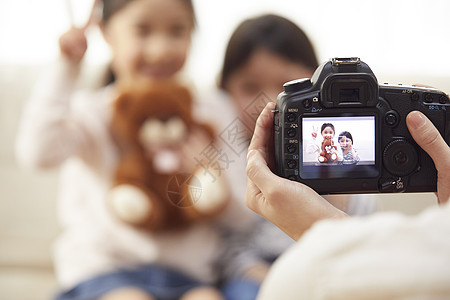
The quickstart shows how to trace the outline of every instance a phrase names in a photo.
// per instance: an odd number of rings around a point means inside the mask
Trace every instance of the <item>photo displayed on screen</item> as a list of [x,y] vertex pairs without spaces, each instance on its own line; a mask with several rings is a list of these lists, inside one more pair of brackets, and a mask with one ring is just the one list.
[[345,165],[351,165],[355,166],[362,165],[375,165],[375,116],[351,116],[349,117],[306,117],[302,118],[302,160],[303,166],[322,166]]

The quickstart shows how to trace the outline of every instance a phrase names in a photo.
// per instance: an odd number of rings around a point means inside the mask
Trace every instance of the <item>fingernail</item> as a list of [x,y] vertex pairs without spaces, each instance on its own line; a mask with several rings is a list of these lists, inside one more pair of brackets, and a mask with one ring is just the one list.
[[247,157],[247,163],[249,159],[249,158],[255,154],[255,150],[250,150],[249,152],[248,150]]
[[426,119],[425,118],[420,112],[416,111],[414,111],[408,115],[409,122],[415,130],[421,127],[426,123]]

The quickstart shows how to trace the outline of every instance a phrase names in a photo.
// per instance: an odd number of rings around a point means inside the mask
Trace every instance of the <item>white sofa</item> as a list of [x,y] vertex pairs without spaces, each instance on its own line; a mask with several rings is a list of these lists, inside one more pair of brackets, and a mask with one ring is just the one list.
[[[52,266],[51,251],[52,242],[59,232],[58,223],[56,217],[56,203],[57,171],[32,171],[23,169],[17,163],[14,156],[14,140],[20,115],[31,90],[42,70],[43,66],[34,66],[0,65],[0,195],[0,300],[38,300],[51,299],[57,289],[57,286]],[[86,72],[80,85],[91,86],[98,84],[98,80],[101,68],[95,68],[94,72]]]

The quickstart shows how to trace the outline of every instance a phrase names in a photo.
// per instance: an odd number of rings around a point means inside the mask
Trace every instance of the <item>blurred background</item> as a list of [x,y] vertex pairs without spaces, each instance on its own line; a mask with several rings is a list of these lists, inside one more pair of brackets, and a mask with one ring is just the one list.
[[[317,0],[313,1],[295,0],[234,0],[222,1],[194,0],[198,24],[186,72],[200,90],[214,88],[227,41],[231,33],[243,19],[265,13],[275,13],[289,18],[301,26],[313,42],[320,60],[324,61],[337,56],[358,56],[368,63],[381,82],[410,84],[419,83],[431,85],[450,93],[450,17],[450,0]],[[51,261],[51,242],[59,232],[55,212],[57,172],[31,172],[19,168],[13,155],[13,143],[18,120],[23,106],[41,70],[58,57],[57,39],[72,24],[83,25],[88,15],[93,0],[0,0],[0,7],[0,249],[0,300],[49,299],[56,288]],[[85,61],[82,85],[89,87],[97,84],[110,56],[109,51],[97,29],[89,31],[89,47]],[[436,202],[434,194],[418,194],[413,196],[397,195],[370,196],[377,198],[381,210],[401,211],[407,214],[415,214]],[[69,14],[68,3],[72,9]]]

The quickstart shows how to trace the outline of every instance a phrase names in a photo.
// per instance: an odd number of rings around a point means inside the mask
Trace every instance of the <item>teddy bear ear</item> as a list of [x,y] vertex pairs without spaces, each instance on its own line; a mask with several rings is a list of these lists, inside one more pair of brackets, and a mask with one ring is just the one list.
[[125,93],[126,94],[122,94],[116,99],[115,104],[115,110],[119,112],[126,112],[130,106],[131,100],[132,102],[130,95]]
[[179,98],[188,103],[189,106],[192,105],[192,98],[191,93],[187,87],[183,86],[178,86],[177,89],[177,94],[178,98]]

